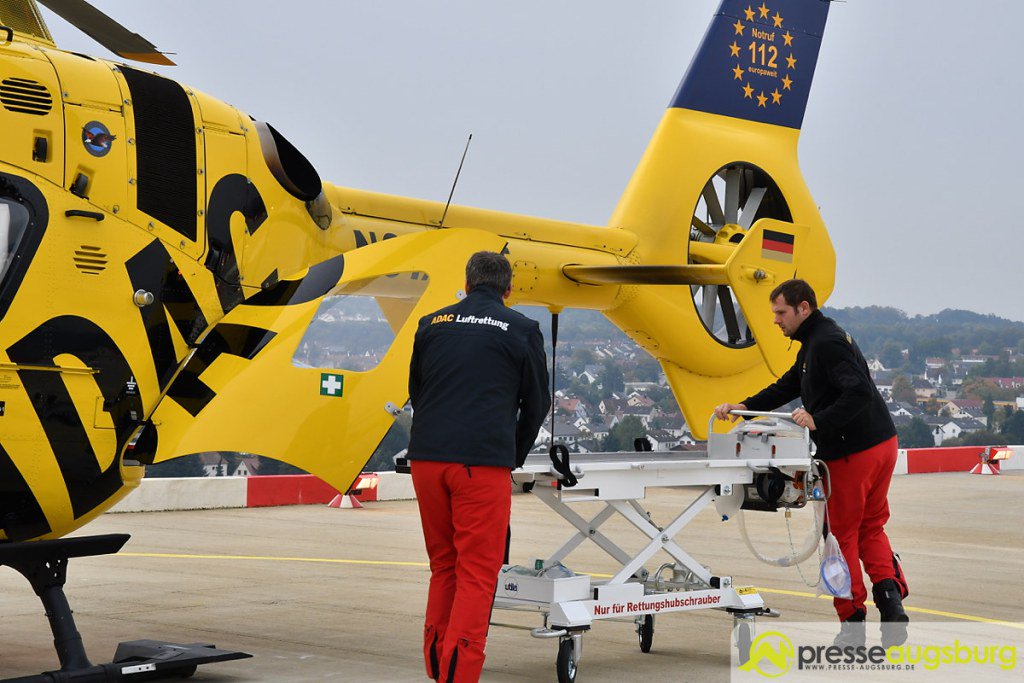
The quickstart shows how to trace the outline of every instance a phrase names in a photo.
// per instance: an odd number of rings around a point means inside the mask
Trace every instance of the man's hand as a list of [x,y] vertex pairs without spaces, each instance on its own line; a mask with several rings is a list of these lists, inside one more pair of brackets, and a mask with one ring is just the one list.
[[812,431],[816,430],[816,426],[813,417],[803,408],[799,408],[793,411],[792,416],[793,421],[798,425],[806,428]]
[[721,420],[729,420],[734,422],[740,417],[738,416],[728,414],[733,410],[747,410],[747,407],[743,403],[738,404],[724,403],[715,407],[714,412],[715,417]]

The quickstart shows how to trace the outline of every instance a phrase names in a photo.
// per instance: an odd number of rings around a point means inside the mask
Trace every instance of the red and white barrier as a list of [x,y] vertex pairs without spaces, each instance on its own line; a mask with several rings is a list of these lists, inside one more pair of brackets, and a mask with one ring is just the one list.
[[[255,507],[309,504],[330,504],[344,495],[312,475],[269,475],[249,477],[150,478],[143,479],[140,486],[112,508],[110,512],[131,512]],[[979,458],[986,446],[944,448],[900,449],[894,475],[942,472],[966,473],[980,467]],[[367,485],[350,494],[355,502],[416,499],[410,476],[394,472],[362,473],[355,484],[370,476],[377,480],[376,487]],[[1024,457],[996,459],[988,464],[996,471],[1024,470]],[[1009,445],[1008,450],[1024,453],[1024,445]],[[342,507],[339,499],[336,507]]]
[[[340,492],[312,475],[269,475],[248,477],[145,478],[139,487],[112,508],[110,512],[133,512],[258,507],[309,504],[329,504]],[[378,500],[412,500],[415,496],[410,476],[389,472],[361,474],[357,482],[368,475],[378,482],[372,488],[368,485],[354,494],[362,502]]]
[[961,447],[942,447],[911,449],[902,450],[894,474],[914,474],[944,472],[966,472],[988,474],[994,472],[973,472],[978,468],[979,460],[985,461],[984,454],[988,451],[997,453],[1004,451],[1008,452],[997,459],[990,459],[995,465],[995,474],[1000,470],[1000,461],[1005,469],[1020,469],[1020,467],[1009,467],[1011,461],[1007,460],[1012,454],[1014,447],[965,446]]

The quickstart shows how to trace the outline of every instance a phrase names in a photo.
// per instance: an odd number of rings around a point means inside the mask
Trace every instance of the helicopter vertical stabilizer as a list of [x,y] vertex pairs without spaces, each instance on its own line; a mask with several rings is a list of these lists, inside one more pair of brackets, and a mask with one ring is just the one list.
[[[699,437],[713,404],[746,395],[752,387],[769,383],[789,366],[796,350],[788,350],[776,329],[755,323],[768,308],[768,294],[779,283],[795,275],[811,282],[823,302],[833,290],[835,259],[833,247],[797,163],[797,143],[829,5],[825,0],[777,0],[756,5],[723,0],[706,36],[614,213],[610,225],[632,232],[640,239],[631,260],[645,264],[732,265],[729,283],[631,287],[624,303],[606,315],[661,361],[689,425]],[[758,232],[754,224],[767,218],[774,227]],[[739,251],[758,257],[743,264],[735,259]]]

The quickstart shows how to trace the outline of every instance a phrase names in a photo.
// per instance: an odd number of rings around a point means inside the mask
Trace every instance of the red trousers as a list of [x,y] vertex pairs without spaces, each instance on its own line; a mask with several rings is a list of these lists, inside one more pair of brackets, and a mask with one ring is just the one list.
[[852,599],[834,598],[834,606],[840,619],[845,620],[865,609],[867,595],[860,563],[873,584],[888,579],[895,579],[904,598],[909,592],[900,566],[893,552],[883,527],[890,517],[887,496],[897,456],[896,436],[871,448],[839,459],[827,461],[830,476],[831,492],[827,505],[829,528],[837,540],[850,570]]
[[462,465],[463,464],[413,460],[411,468],[431,572],[424,629],[424,656],[428,677],[447,683],[476,683],[480,677],[485,657],[484,651],[497,579],[504,558],[511,503],[510,468]]

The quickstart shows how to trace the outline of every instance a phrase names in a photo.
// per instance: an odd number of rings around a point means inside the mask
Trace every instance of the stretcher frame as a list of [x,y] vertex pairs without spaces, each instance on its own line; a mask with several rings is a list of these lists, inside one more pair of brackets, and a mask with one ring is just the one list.
[[[545,561],[545,565],[562,561],[585,542],[591,541],[619,563],[620,568],[608,581],[591,580],[588,598],[544,602],[498,595],[494,604],[495,609],[542,612],[544,625],[531,631],[534,637],[560,639],[557,667],[559,683],[573,681],[582,653],[582,637],[595,621],[633,619],[636,625],[641,651],[650,651],[655,615],[703,609],[719,609],[733,616],[734,643],[743,662],[755,633],[757,616],[778,617],[779,613],[767,607],[754,586],[735,586],[731,576],[713,574],[674,539],[700,513],[720,497],[734,496],[735,488],[754,483],[755,475],[779,470],[788,475],[809,471],[812,465],[811,442],[805,430],[805,457],[710,458],[704,451],[680,452],[593,453],[573,456],[572,466],[579,483],[573,488],[560,487],[561,477],[545,454],[531,456],[523,467],[512,472],[513,482],[534,495],[576,529]],[[649,488],[681,488],[695,493],[669,523],[660,527],[641,503]],[[603,524],[617,515],[627,520],[646,540],[646,545],[632,555],[599,530]],[[571,508],[573,503],[600,502],[604,506],[589,519]],[[644,565],[661,552],[671,559],[652,574]],[[672,569],[673,577],[686,576],[686,584],[661,578],[665,569]]]

